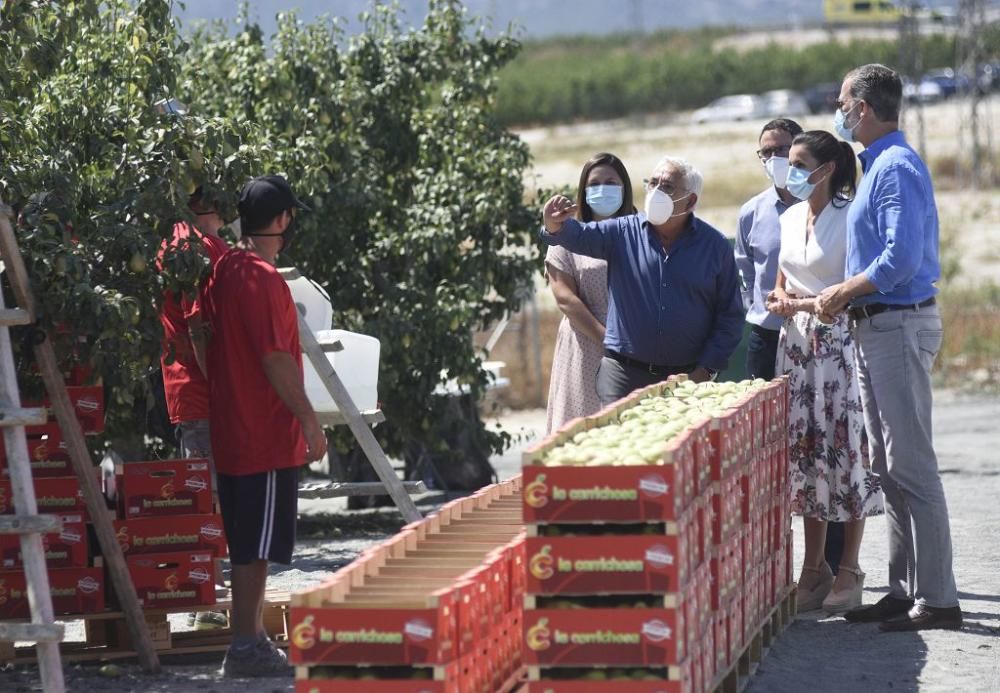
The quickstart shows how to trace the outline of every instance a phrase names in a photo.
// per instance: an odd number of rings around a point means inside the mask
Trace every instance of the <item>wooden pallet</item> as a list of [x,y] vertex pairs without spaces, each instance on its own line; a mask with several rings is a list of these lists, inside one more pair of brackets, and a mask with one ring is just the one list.
[[[224,652],[231,642],[232,632],[229,627],[210,630],[172,631],[168,618],[170,614],[213,611],[229,612],[232,604],[228,598],[213,605],[168,607],[145,609],[144,615],[157,655],[164,656]],[[65,621],[84,621],[85,641],[63,642],[60,648],[63,661],[92,661],[135,658],[137,654],[133,648],[125,614],[120,611],[106,611],[93,614],[62,616]],[[284,592],[268,592],[265,599],[264,626],[270,637],[281,647],[287,647],[289,594]],[[0,649],[0,664],[36,664],[34,647],[10,647]]]
[[708,689],[714,693],[742,693],[747,687],[776,638],[796,619],[796,587],[791,586],[758,629],[751,637],[737,661],[727,671],[720,674]]

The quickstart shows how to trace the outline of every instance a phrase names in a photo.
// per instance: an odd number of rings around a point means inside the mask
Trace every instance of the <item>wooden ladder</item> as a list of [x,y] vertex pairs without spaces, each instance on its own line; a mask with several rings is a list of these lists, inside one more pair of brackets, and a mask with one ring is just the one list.
[[[58,516],[38,514],[24,427],[47,422],[46,408],[21,409],[9,329],[13,325],[29,325],[35,322],[35,304],[24,263],[11,224],[12,215],[9,207],[0,201],[0,254],[9,284],[20,307],[7,309],[0,291],[0,426],[4,431],[8,466],[16,515],[0,517],[0,533],[20,534],[29,603],[32,616],[30,623],[0,623],[0,642],[32,641],[37,643],[39,668],[43,689],[48,693],[61,693],[65,690],[59,645],[63,637],[63,626],[54,623],[54,614],[41,534],[60,530]],[[81,429],[68,395],[51,341],[46,333],[43,339],[33,340],[35,358],[83,494],[89,516],[93,524],[112,583],[121,603],[140,664],[149,673],[159,672],[159,663],[140,604],[113,527]]]

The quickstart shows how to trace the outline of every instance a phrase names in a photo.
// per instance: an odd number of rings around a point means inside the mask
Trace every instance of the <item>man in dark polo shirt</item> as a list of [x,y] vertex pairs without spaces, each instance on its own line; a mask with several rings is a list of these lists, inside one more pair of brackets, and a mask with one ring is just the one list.
[[211,441],[218,477],[219,497],[232,565],[232,625],[234,636],[223,665],[223,675],[235,677],[273,676],[291,673],[285,654],[272,644],[263,629],[262,614],[269,560],[289,565],[294,545],[297,508],[297,467],[322,457],[326,451],[326,439],[304,390],[297,312],[287,285],[274,267],[276,254],[288,248],[297,211],[306,208],[293,194],[287,182],[279,176],[265,176],[249,182],[242,191],[239,206],[243,239],[218,261],[204,292],[204,312],[212,330],[207,352],[210,391]]
[[665,157],[646,182],[645,212],[583,224],[572,218],[576,205],[564,196],[556,195],[545,204],[542,240],[548,244],[562,246],[575,253],[608,261],[609,305],[604,346],[606,351],[597,375],[597,392],[605,406],[640,388],[679,373],[688,373],[693,381],[711,380],[724,368],[740,341],[744,319],[737,270],[730,244],[720,232],[696,217],[693,212],[702,190],[702,175],[684,159]]

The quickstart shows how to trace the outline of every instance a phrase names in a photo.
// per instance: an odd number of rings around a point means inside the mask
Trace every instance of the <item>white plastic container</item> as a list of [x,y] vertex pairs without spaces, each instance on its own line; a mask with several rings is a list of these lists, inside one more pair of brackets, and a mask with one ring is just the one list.
[[[358,409],[362,412],[376,410],[378,403],[377,387],[380,351],[380,343],[378,339],[369,336],[342,330],[321,330],[316,333],[317,340],[322,345],[340,341],[344,349],[336,352],[326,352],[327,358],[342,381]],[[307,357],[303,354],[304,382],[307,396],[316,412],[337,412],[338,408]]]
[[[333,314],[332,305],[329,297],[321,287],[307,278],[299,275],[296,270],[294,278],[286,277],[286,281],[290,289],[292,297],[297,309],[314,333],[330,329],[332,325]],[[286,270],[286,274],[292,274]]]

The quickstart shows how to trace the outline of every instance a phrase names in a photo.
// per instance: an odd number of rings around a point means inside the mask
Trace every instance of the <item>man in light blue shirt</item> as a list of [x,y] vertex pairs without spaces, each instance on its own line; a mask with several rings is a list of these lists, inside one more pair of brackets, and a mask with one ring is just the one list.
[[781,118],[766,123],[759,136],[757,154],[772,184],[743,205],[739,213],[737,234],[734,248],[735,258],[740,277],[742,298],[747,322],[751,324],[751,331],[747,347],[746,366],[748,378],[774,379],[778,339],[783,318],[766,310],[766,298],[774,288],[778,265],[780,242],[780,215],[798,201],[785,188],[789,152],[793,138],[802,132],[801,126],[792,120]]
[[953,571],[949,516],[932,439],[931,369],[942,342],[942,325],[935,298],[940,271],[938,256],[938,219],[930,173],[918,154],[909,146],[897,126],[902,87],[899,75],[883,65],[865,65],[850,72],[844,79],[834,124],[841,136],[861,142],[866,148],[860,155],[864,174],[848,216],[846,280],[823,291],[818,302],[823,313],[832,314],[847,309],[852,319],[860,383],[873,470],[882,478],[889,535],[889,593],[875,604],[847,613],[847,621],[880,622],[883,632],[962,628],[962,616]]

